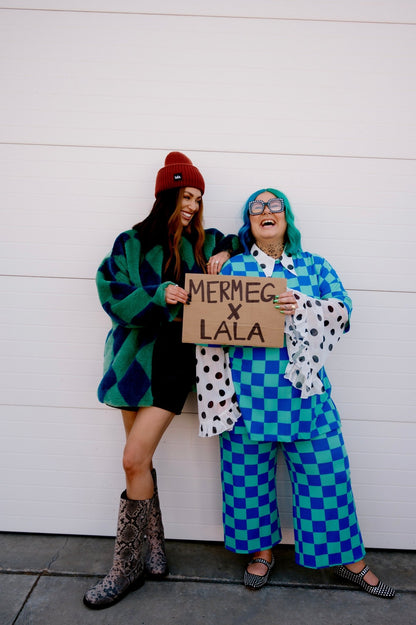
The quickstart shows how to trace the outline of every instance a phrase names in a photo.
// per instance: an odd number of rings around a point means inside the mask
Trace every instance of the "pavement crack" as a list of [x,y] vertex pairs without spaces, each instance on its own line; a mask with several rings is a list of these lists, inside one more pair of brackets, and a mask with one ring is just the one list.
[[66,547],[68,543],[69,537],[65,537],[63,544],[55,553],[47,565],[47,567],[48,571],[51,567],[61,556],[62,551],[65,550]]
[[19,617],[30,598],[37,585],[39,581],[42,576],[42,573],[40,573],[32,585],[23,602],[11,625],[15,625],[18,621]]

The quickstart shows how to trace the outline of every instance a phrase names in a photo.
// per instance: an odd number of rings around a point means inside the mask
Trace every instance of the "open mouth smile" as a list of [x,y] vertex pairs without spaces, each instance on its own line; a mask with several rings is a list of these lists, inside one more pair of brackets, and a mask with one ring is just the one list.
[[268,227],[277,225],[276,224],[276,223],[273,219],[267,218],[269,219],[262,220],[260,225],[263,227]]

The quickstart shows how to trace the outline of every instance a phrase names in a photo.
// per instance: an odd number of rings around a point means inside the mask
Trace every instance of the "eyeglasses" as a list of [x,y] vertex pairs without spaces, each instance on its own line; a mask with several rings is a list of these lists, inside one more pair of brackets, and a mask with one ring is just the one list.
[[273,198],[265,202],[259,199],[249,202],[249,206],[248,210],[250,215],[258,215],[262,214],[267,206],[271,213],[279,213],[284,212],[285,208],[283,199],[279,198]]

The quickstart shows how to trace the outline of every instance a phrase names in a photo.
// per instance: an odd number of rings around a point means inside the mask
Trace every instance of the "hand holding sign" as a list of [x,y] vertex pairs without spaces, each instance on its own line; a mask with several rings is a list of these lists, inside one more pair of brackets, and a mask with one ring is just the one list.
[[215,276],[195,274],[185,274],[185,289],[190,297],[190,304],[184,307],[183,332],[182,339],[185,343],[282,347],[284,343],[284,315],[277,315],[273,303],[275,296],[286,291],[286,279],[239,276]]

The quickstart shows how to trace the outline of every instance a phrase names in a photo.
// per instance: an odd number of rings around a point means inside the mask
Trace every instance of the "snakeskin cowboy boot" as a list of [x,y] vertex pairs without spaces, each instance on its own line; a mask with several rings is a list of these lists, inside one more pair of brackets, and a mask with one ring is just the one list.
[[126,490],[121,495],[116,539],[112,566],[108,574],[93,587],[86,592],[83,599],[84,604],[91,609],[101,609],[109,607],[115,604],[131,591],[136,590],[144,583],[144,554],[146,538],[145,534],[151,500],[131,500],[127,498]]
[[152,468],[152,474],[154,485],[154,493],[150,503],[148,521],[146,529],[146,533],[148,541],[148,549],[145,560],[145,569],[149,578],[158,578],[166,576],[169,572],[166,553],[165,550],[164,531],[158,495],[156,471]]

